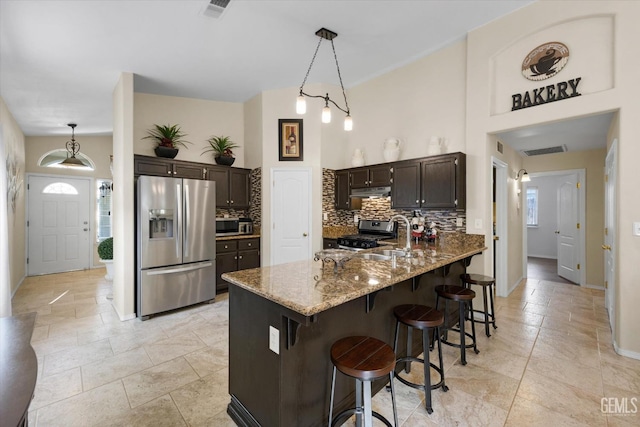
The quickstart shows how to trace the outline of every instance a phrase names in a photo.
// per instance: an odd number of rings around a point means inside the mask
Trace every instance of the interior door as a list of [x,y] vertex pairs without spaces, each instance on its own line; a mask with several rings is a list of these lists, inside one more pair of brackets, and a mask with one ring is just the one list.
[[578,270],[580,242],[579,241],[579,227],[582,226],[579,222],[578,189],[578,174],[572,174],[564,176],[557,191],[558,203],[558,210],[557,214],[558,220],[557,255],[558,253],[557,266],[558,275],[574,283],[579,283],[580,279]]
[[615,189],[616,185],[616,150],[617,144],[615,140],[606,157],[605,170],[605,230],[603,250],[604,254],[605,280],[605,301],[609,316],[610,324],[612,332],[615,333],[615,292],[616,288],[615,279],[615,241],[616,225],[615,221],[616,213],[616,207],[615,203],[616,197]]
[[273,170],[272,216],[273,226],[272,232],[271,265],[292,262],[311,258],[311,206],[310,170],[306,169],[302,170]]
[[90,238],[91,178],[79,178],[40,176],[28,176],[28,276],[39,275],[86,269],[90,268]]

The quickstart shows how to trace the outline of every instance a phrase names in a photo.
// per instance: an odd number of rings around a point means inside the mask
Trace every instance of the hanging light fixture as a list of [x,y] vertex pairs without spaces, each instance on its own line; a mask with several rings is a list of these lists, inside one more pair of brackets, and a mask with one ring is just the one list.
[[67,158],[59,163],[61,166],[70,167],[86,167],[85,163],[81,160],[76,157],[80,150],[80,144],[75,141],[74,135],[74,131],[77,124],[73,123],[69,123],[68,126],[72,128],[72,135],[71,140],[66,142],[66,149],[68,152]]
[[[305,97],[320,98],[324,99],[325,105],[322,110],[322,123],[331,123],[331,110],[328,103],[332,103],[337,108],[346,114],[344,125],[344,131],[351,131],[353,128],[353,122],[351,117],[344,86],[342,80],[333,40],[338,34],[325,28],[322,28],[315,33],[319,37],[319,41],[306,74],[302,83],[296,104],[296,112],[299,114],[306,114],[306,102]],[[311,95],[304,92],[304,86],[307,80],[310,71],[313,65],[321,43],[324,39],[329,40],[331,44],[336,64],[336,66],[345,104],[345,108],[340,107],[337,103],[330,98],[327,92],[325,96],[319,95]]]
[[[524,169],[520,169],[517,174],[516,179],[516,180],[520,179],[521,182],[530,182],[531,180],[526,170]],[[522,175],[521,173],[522,171]]]

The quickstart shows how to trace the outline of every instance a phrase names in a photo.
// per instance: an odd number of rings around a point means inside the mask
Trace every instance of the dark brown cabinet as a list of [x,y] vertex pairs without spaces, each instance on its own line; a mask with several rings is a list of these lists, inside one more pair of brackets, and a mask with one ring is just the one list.
[[350,169],[350,184],[351,188],[359,188],[376,187],[389,186],[391,183],[391,164],[387,164],[371,167]]
[[349,173],[348,169],[343,171],[337,171],[335,175],[335,209],[350,209],[351,207],[349,194],[350,190],[349,183]]
[[206,179],[207,171],[207,165],[170,159],[158,158],[147,156],[136,155],[134,158],[134,175],[140,175],[163,176],[169,177],[195,179]]
[[228,290],[228,283],[221,278],[222,274],[235,271],[252,268],[256,268],[260,266],[260,238],[252,238],[250,239],[237,239],[220,241],[216,242],[216,284],[218,293],[219,292]]
[[338,249],[338,244],[337,239],[333,239],[325,238],[323,240],[323,249]]
[[409,161],[398,162],[393,165],[393,178],[391,203],[393,208],[457,209],[464,209],[466,205],[466,158],[463,152],[448,154]]
[[208,179],[216,182],[216,207],[237,208],[241,209],[249,207],[250,201],[250,170],[244,169],[225,167],[214,167],[209,168]]

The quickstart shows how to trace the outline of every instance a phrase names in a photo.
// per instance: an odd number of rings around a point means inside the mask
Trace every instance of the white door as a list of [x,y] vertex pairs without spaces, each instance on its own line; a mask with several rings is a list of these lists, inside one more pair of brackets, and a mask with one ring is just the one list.
[[558,220],[557,255],[558,253],[557,265],[558,275],[572,282],[576,283],[580,283],[580,276],[578,268],[579,261],[580,245],[579,239],[580,235],[579,230],[579,226],[578,191],[578,174],[565,175],[557,191],[558,203]]
[[272,232],[271,265],[274,265],[302,260],[311,258],[311,185],[310,169],[273,169],[272,174]]
[[90,205],[91,178],[77,178],[42,176],[28,176],[28,276],[39,275],[90,268]]
[[615,224],[616,210],[615,202],[616,198],[615,190],[616,184],[616,160],[617,140],[614,141],[606,157],[605,170],[605,228],[604,243],[603,247],[604,251],[605,283],[605,301],[609,316],[610,324],[612,332],[615,333],[615,274],[615,244],[616,222]]

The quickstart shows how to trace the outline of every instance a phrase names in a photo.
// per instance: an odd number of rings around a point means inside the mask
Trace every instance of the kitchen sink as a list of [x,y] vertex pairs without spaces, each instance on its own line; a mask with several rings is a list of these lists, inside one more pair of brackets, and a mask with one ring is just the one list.
[[390,257],[394,255],[398,257],[404,257],[406,256],[406,252],[402,250],[398,249],[375,249],[370,252],[374,254],[379,254]]
[[384,261],[391,260],[391,255],[387,255],[378,253],[358,253],[358,254],[353,257],[355,257],[370,260],[380,261]]

